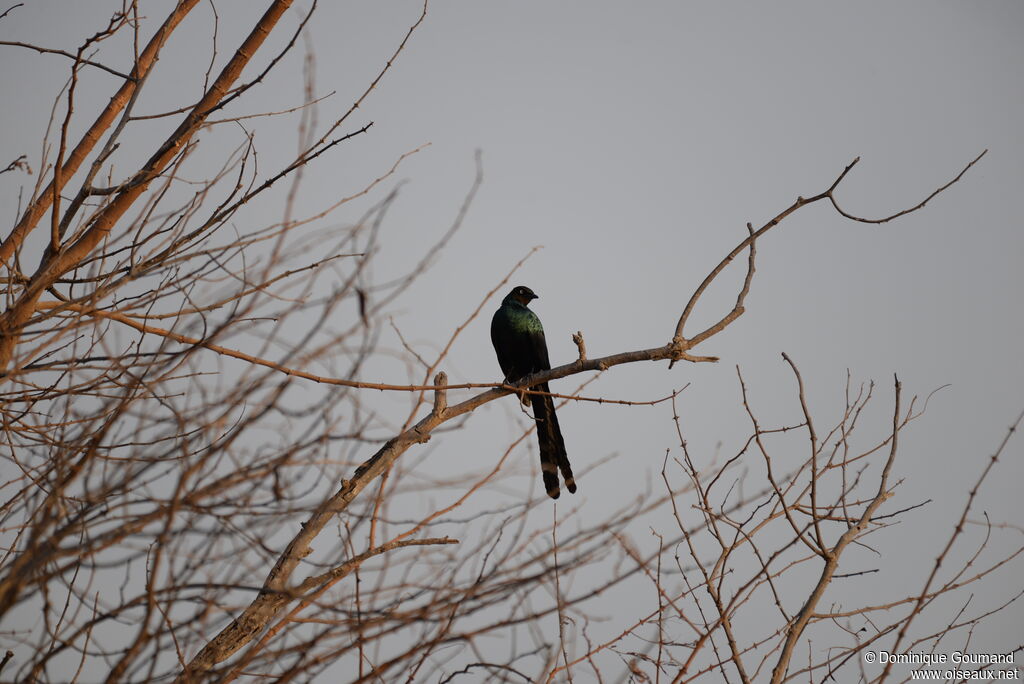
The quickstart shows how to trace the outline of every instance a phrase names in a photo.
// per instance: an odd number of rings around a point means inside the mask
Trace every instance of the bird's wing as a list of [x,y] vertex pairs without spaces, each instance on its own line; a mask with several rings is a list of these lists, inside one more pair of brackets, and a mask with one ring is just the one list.
[[506,312],[503,307],[498,309],[492,319],[491,328],[491,340],[502,371],[507,379],[513,373],[515,366],[515,353],[511,326]]

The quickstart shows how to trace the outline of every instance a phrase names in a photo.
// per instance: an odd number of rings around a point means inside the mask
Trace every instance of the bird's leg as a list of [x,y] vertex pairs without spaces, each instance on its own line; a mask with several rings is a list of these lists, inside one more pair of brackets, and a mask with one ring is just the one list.
[[520,409],[522,413],[532,420],[536,420],[535,418],[527,408],[532,406],[532,396],[526,393],[529,388],[523,388],[517,393],[520,400]]
[[[516,393],[522,405],[527,406],[531,403],[530,397],[526,393],[526,387],[516,391]],[[509,385],[514,385],[522,378],[513,378],[509,376],[505,376],[502,384]]]

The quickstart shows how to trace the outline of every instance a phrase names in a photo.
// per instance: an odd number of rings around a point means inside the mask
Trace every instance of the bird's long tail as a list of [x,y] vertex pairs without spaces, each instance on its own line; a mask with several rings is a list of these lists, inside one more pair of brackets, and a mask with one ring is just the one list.
[[[543,481],[547,494],[552,498],[558,498],[560,494],[558,471],[560,470],[567,489],[572,493],[576,491],[576,486],[557,418],[552,396],[543,395],[530,395],[537,432]],[[550,392],[546,382],[534,388],[545,392]]]

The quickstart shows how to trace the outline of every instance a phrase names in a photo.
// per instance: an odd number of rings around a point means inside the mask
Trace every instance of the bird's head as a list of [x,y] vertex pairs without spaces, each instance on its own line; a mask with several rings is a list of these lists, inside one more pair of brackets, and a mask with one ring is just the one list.
[[515,287],[506,298],[516,301],[525,306],[532,300],[539,297],[528,287],[519,285]]

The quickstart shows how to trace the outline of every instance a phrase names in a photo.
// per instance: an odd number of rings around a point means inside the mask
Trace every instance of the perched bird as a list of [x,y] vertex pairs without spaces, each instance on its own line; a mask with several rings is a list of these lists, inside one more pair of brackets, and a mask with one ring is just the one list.
[[[501,307],[494,314],[491,325],[491,339],[506,382],[512,383],[535,372],[551,369],[543,328],[538,316],[526,306],[530,301],[538,297],[529,287],[517,286],[503,299]],[[558,473],[560,469],[567,488],[571,493],[577,490],[555,411],[553,397],[546,395],[535,394],[522,396],[523,403],[531,402],[540,450],[541,471],[546,492],[552,499],[560,496]],[[546,381],[530,388],[546,392],[550,391]]]

